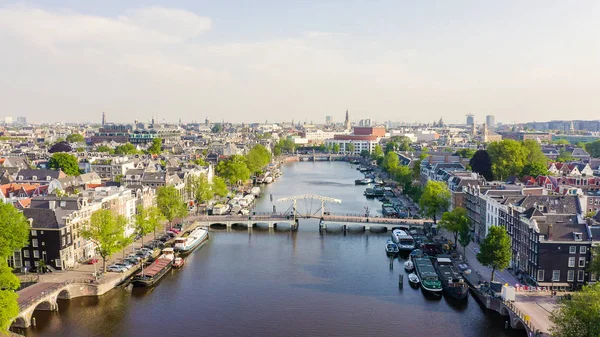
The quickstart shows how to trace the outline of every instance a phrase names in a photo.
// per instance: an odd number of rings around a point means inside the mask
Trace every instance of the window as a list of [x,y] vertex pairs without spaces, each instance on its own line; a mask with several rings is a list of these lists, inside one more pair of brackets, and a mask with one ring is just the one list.
[[65,246],[66,244],[66,242],[65,237],[62,237],[62,246]]
[[41,243],[42,246],[45,246],[45,242],[43,240]]
[[578,270],[578,274],[577,279],[579,282],[583,282],[584,280],[584,270]]
[[585,257],[580,257],[578,262],[578,266],[581,267],[585,267],[585,261],[586,261]]
[[37,231],[35,230],[31,230],[31,235],[33,236],[37,236]]
[[560,270],[553,270],[552,278],[553,279],[551,280],[555,282],[560,281]]
[[38,240],[36,239],[32,239],[32,247],[38,247]]
[[38,267],[39,265],[39,260],[34,262],[35,267]]
[[35,258],[39,258],[40,256],[39,252],[38,250],[34,250],[33,253],[33,257]]
[[574,281],[574,270],[568,270],[567,279],[568,282],[570,282]]
[[579,253],[581,254],[585,254],[586,252],[586,248],[588,247],[584,246],[580,246]]
[[571,254],[575,254],[576,252],[576,246],[570,246],[569,249],[569,253]]
[[61,259],[55,259],[55,265],[57,268],[61,268],[62,266]]
[[25,268],[26,267],[30,267],[30,265],[31,265],[29,260],[28,260],[24,261]]
[[569,268],[575,267],[575,257],[569,257],[568,262],[568,267],[571,267]]
[[28,258],[30,257],[29,250],[24,250],[23,252],[23,256],[24,258]]
[[538,275],[537,280],[538,282],[542,282],[544,279],[544,270],[538,270]]

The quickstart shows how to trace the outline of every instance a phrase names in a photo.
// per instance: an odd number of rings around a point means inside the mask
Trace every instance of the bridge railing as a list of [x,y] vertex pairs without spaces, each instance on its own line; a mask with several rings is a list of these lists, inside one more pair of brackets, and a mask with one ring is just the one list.
[[93,279],[83,278],[76,278],[58,283],[55,284],[41,292],[31,297],[25,302],[19,302],[19,310],[21,311],[26,309],[36,302],[42,299],[52,293],[70,284],[77,283],[93,284],[97,285],[103,283],[105,279],[101,279],[97,281]]
[[534,326],[530,319],[528,318],[531,316],[526,315],[517,308],[513,302],[509,301],[503,301],[504,305],[516,316],[520,319],[523,325],[531,332],[535,333],[535,336],[541,336],[542,332]]

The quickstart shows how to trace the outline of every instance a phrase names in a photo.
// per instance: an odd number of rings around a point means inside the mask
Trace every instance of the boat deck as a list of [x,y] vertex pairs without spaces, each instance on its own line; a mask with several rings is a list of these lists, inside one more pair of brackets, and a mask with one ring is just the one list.
[[170,263],[173,261],[171,259],[163,258],[159,258],[151,264],[148,268],[144,269],[143,274],[145,276],[147,276],[152,277],[158,273]]

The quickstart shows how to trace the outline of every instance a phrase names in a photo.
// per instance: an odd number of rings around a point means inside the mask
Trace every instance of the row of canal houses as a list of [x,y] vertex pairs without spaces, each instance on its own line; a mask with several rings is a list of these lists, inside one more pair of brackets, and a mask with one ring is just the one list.
[[446,157],[426,158],[421,165],[421,183],[432,179],[446,182],[452,194],[451,207],[461,207],[465,208],[472,223],[473,240],[478,243],[482,242],[491,226],[503,226],[512,240],[512,256],[510,266],[513,273],[525,283],[532,285],[552,287],[559,289],[576,289],[587,283],[598,281],[600,275],[596,275],[588,271],[592,257],[592,247],[600,245],[600,177],[593,175],[598,173],[598,163],[591,162],[553,163],[549,164],[549,176],[511,178],[506,181],[487,181],[478,175],[465,169],[459,158]]

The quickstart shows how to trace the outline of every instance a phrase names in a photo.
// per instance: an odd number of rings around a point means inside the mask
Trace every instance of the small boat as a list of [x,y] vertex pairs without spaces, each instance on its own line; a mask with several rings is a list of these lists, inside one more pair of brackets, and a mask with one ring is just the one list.
[[399,249],[402,251],[411,251],[415,249],[415,243],[413,238],[406,231],[399,229],[394,229],[392,232],[392,237],[393,241],[397,244]]
[[273,182],[273,177],[269,176],[265,178],[264,182],[265,184],[269,184]]
[[176,269],[182,268],[185,263],[185,260],[181,257],[176,257],[173,262],[173,263],[172,267]]
[[420,281],[418,277],[415,273],[411,273],[408,275],[408,279],[410,283],[416,285],[420,283]]
[[396,244],[390,239],[389,239],[386,244],[386,253],[389,255],[394,255],[398,254],[399,250]]
[[142,270],[137,274],[133,277],[132,282],[134,286],[140,286],[149,287],[153,285],[161,279],[172,267],[174,259],[174,250],[171,248],[164,248],[162,253],[152,264],[145,268],[142,265]]
[[404,266],[405,270],[410,271],[412,271],[414,269],[414,265],[412,261],[413,260],[408,260],[404,262]]
[[378,178],[377,177],[374,181],[375,184],[379,185],[383,185],[384,183],[382,179]]

